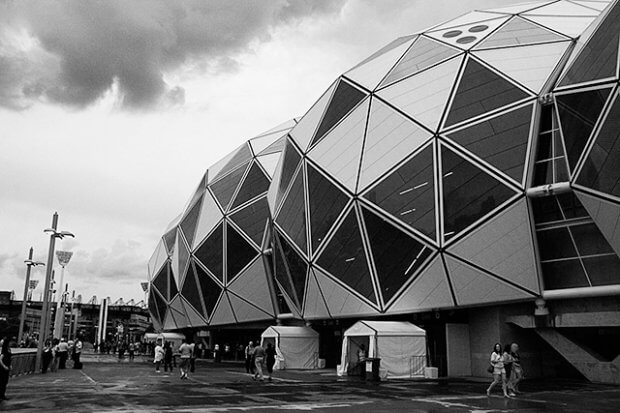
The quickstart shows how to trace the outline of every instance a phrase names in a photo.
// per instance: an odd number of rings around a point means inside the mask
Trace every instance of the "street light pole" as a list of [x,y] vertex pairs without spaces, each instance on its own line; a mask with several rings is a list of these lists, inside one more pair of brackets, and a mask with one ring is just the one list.
[[49,324],[48,326],[49,300],[49,294],[51,279],[51,274],[53,266],[55,242],[56,238],[55,233],[57,229],[58,219],[58,214],[56,211],[53,216],[51,228],[55,231],[50,234],[50,237],[46,273],[43,298],[39,337],[35,367],[35,371],[40,371],[43,348],[48,334]]
[[28,300],[30,285],[30,280],[31,270],[32,266],[45,265],[41,262],[32,261],[33,255],[33,248],[31,247],[29,251],[29,255],[27,260],[25,260],[27,267],[25,285],[24,289],[24,293],[21,310],[21,315],[19,327],[18,338],[18,344],[23,339],[23,335],[24,327],[26,316],[26,305]]

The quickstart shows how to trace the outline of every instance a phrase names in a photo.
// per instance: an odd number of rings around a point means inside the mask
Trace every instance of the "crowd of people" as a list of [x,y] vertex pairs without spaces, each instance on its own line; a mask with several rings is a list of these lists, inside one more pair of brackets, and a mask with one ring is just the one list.
[[517,343],[508,344],[503,347],[500,343],[496,343],[490,357],[490,365],[488,370],[493,376],[493,380],[486,392],[488,397],[495,386],[501,383],[504,397],[513,397],[520,393],[519,388],[519,384],[524,376],[519,353],[519,347]]
[[47,371],[55,372],[60,369],[67,369],[67,362],[70,358],[73,363],[72,368],[75,369],[82,369],[81,355],[83,348],[83,343],[81,337],[77,336],[74,340],[67,341],[64,337],[60,339],[47,340],[44,345],[42,357],[42,373],[47,373]]
[[276,351],[272,343],[267,343],[267,347],[263,347],[259,341],[255,346],[253,341],[250,341],[244,350],[245,360],[245,368],[247,373],[252,375],[253,380],[264,381],[264,369],[266,369],[268,381],[272,381],[273,370],[276,360]]

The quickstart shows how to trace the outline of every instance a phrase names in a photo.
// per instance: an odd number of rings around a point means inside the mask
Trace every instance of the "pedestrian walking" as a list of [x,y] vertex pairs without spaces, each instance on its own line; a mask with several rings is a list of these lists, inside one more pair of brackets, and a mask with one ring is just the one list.
[[492,366],[493,381],[488,388],[486,392],[488,397],[495,386],[501,382],[503,391],[504,397],[509,397],[507,392],[506,373],[504,366],[503,360],[502,347],[500,343],[496,343],[491,354],[490,358],[490,362]]
[[187,379],[189,371],[190,365],[190,359],[192,354],[192,350],[193,350],[191,345],[187,343],[185,339],[182,339],[182,343],[179,348],[180,358],[179,370],[180,368],[180,379]]
[[135,353],[135,349],[137,345],[133,342],[131,342],[128,347],[129,357],[130,362],[132,362],[134,361]]
[[52,363],[54,356],[52,348],[52,343],[50,340],[46,340],[43,351],[42,356],[42,374],[45,374]]
[[265,350],[261,344],[257,344],[257,345],[254,349],[254,355],[255,365],[256,371],[253,377],[254,381],[258,378],[260,381],[264,381],[263,370],[265,354]]
[[275,364],[276,358],[276,351],[272,344],[268,342],[266,350],[265,351],[266,359],[265,357],[267,371],[268,375],[268,381],[272,381],[273,368]]
[[512,365],[512,369],[510,379],[511,387],[513,392],[517,394],[521,393],[518,388],[519,384],[522,380],[524,375],[523,370],[521,363],[521,358],[519,352],[519,347],[517,343],[512,343],[510,347],[510,352],[513,361]]
[[164,350],[161,344],[161,341],[158,341],[157,344],[154,349],[154,362],[157,374],[158,373],[160,373],[160,369],[161,363],[164,357]]
[[59,365],[60,356],[59,351],[59,340],[57,339],[53,339],[52,342],[52,351],[53,357],[50,368],[50,371],[54,373],[57,372]]
[[68,358],[69,346],[65,338],[61,338],[59,344],[58,343],[59,365],[58,369],[66,369],[66,363]]
[[195,343],[190,343],[191,350],[190,363],[190,372],[193,373],[195,372],[195,364],[197,356],[196,352],[196,348]]
[[82,369],[82,364],[81,360],[80,360],[83,347],[83,344],[81,339],[78,335],[75,340],[74,342],[73,353],[73,364],[74,362],[73,368],[76,369]]
[[254,372],[254,368],[252,363],[252,359],[254,351],[254,345],[252,341],[250,341],[246,347],[244,352],[245,356],[245,363],[246,373],[251,374],[255,373]]
[[0,345],[0,401],[7,400],[9,399],[6,396],[6,391],[8,383],[11,366],[12,353],[9,345],[9,341],[8,337],[4,337]]
[[170,372],[174,371],[173,370],[173,362],[172,364],[173,356],[173,352],[172,347],[170,342],[166,342],[164,345],[164,371],[167,372],[169,368]]
[[505,345],[503,350],[502,359],[506,373],[506,385],[508,393],[510,397],[517,396],[512,389],[511,379],[511,373],[513,365],[513,359],[510,348],[511,348],[510,344]]

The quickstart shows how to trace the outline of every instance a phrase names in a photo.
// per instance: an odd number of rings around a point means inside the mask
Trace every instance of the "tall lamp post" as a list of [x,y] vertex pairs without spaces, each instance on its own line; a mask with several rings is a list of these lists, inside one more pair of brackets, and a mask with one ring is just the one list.
[[63,336],[64,328],[64,316],[65,318],[64,308],[67,292],[65,288],[64,281],[64,273],[66,265],[68,264],[73,254],[72,252],[62,251],[55,251],[61,268],[60,282],[57,291],[58,295],[54,328],[54,333],[53,335],[55,339],[59,339]]
[[23,336],[24,326],[26,315],[26,304],[28,300],[29,293],[30,287],[30,281],[31,269],[33,266],[46,265],[42,262],[32,260],[33,256],[33,248],[31,247],[29,251],[28,259],[24,261],[27,267],[25,284],[23,302],[22,300],[21,315],[18,336],[18,343],[23,340]]
[[51,228],[45,229],[44,232],[50,234],[49,248],[47,261],[45,282],[40,327],[40,330],[35,368],[35,371],[39,371],[41,366],[41,362],[44,344],[48,337],[47,338],[49,332],[50,294],[49,295],[51,281],[54,255],[55,244],[56,238],[73,237],[75,236],[67,231],[57,231],[58,221],[58,214],[56,211],[53,216]]

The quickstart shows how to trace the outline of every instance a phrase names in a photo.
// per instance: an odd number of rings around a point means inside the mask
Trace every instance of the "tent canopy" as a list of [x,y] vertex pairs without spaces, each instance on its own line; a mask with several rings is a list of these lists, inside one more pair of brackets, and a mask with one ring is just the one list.
[[351,327],[344,333],[345,337],[368,336],[413,336],[415,337],[426,336],[426,331],[408,322],[390,321],[359,321]]
[[262,338],[289,337],[307,337],[311,338],[318,337],[318,333],[309,327],[287,326],[271,326],[265,330],[262,334]]

